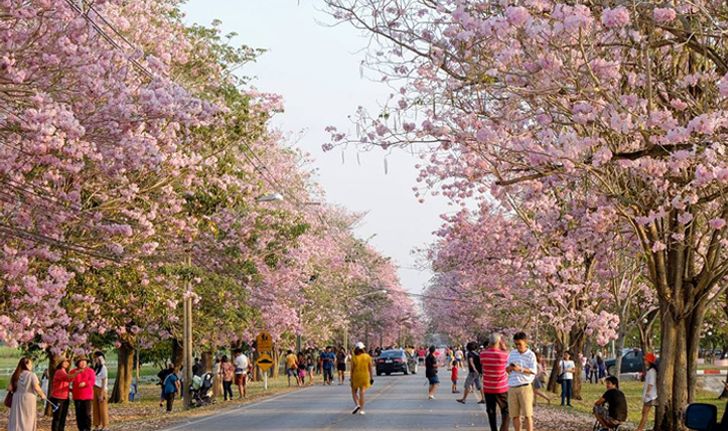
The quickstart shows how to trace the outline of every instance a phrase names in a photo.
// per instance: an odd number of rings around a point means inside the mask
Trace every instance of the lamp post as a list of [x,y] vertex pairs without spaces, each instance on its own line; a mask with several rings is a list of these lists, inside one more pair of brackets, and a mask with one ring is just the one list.
[[[188,275],[186,282],[186,295],[183,302],[183,349],[184,371],[183,404],[185,409],[191,408],[191,394],[190,390],[192,378],[192,330],[192,296],[189,294],[191,290],[191,277]],[[191,257],[188,253],[187,260],[188,270],[191,265]]]

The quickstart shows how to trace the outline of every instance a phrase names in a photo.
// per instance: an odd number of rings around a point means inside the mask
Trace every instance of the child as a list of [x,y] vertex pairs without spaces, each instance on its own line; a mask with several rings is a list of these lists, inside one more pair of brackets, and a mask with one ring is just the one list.
[[452,389],[452,393],[460,393],[457,389],[458,371],[458,363],[457,359],[453,359],[451,363],[451,373]]

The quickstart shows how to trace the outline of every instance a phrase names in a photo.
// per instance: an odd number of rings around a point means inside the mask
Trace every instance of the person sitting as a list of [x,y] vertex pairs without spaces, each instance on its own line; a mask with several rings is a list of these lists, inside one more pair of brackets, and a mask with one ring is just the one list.
[[619,388],[619,382],[617,377],[610,376],[605,379],[607,390],[594,404],[593,412],[596,419],[603,428],[607,430],[614,429],[623,423],[627,418],[628,409],[626,399],[624,393]]

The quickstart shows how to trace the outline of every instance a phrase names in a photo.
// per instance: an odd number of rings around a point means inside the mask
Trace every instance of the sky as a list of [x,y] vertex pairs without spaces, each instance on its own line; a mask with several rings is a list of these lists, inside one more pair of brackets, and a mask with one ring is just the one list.
[[189,0],[184,7],[187,22],[208,25],[215,19],[221,20],[223,33],[238,33],[233,42],[267,50],[258,60],[241,71],[242,75],[255,77],[251,84],[262,91],[280,94],[284,99],[286,111],[274,120],[274,126],[291,135],[291,144],[312,155],[318,180],[325,191],[327,201],[367,215],[356,229],[356,234],[369,242],[384,255],[391,257],[400,268],[399,273],[403,287],[413,293],[421,292],[432,275],[429,271],[417,270],[420,259],[411,253],[413,249],[424,247],[433,240],[432,232],[440,226],[440,214],[452,211],[444,199],[429,198],[423,203],[418,202],[411,188],[416,185],[418,158],[405,150],[383,151],[378,149],[369,151],[352,147],[323,152],[321,146],[329,140],[325,128],[332,125],[343,131],[352,130],[348,117],[360,105],[375,113],[392,90],[380,83],[361,77],[360,65],[368,39],[349,25],[329,26],[332,21],[323,10],[323,2],[319,0]]

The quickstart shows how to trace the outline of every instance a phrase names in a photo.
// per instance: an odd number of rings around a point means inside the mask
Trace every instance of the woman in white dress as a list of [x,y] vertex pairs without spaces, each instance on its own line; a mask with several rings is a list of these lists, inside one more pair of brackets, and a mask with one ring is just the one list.
[[32,371],[33,362],[30,358],[25,357],[21,358],[15,371],[12,376],[8,390],[13,393],[12,403],[10,411],[8,431],[36,431],[37,427],[37,396],[44,400],[46,399],[37,377]]

